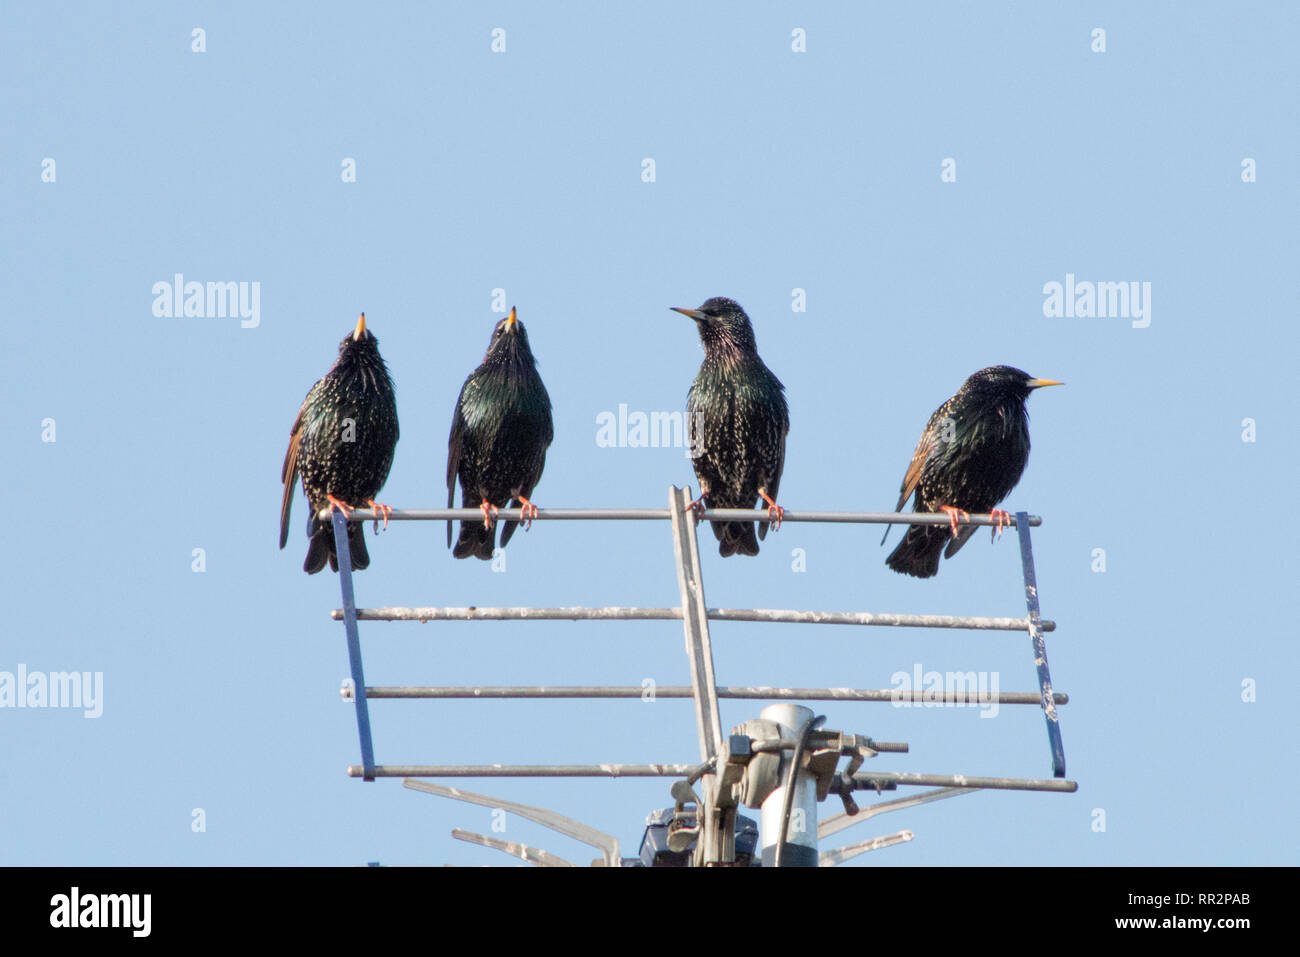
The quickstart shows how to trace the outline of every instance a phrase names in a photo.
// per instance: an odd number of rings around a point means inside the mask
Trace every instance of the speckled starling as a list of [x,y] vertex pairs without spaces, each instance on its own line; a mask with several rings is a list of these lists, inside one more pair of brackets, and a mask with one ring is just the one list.
[[[739,303],[715,296],[696,309],[671,308],[695,320],[706,355],[688,395],[688,431],[694,468],[700,489],[700,501],[709,508],[755,509],[760,498],[767,503],[772,523],[778,529],[785,510],[776,502],[783,467],[789,419],[783,385],[760,359],[749,319]],[[758,555],[759,549],[753,522],[712,522],[721,555]],[[758,539],[765,537],[768,522],[759,522]]]
[[[286,546],[294,488],[299,473],[311,510],[308,522],[309,547],[303,568],[310,575],[322,570],[327,560],[332,570],[339,570],[332,525],[316,518],[321,509],[332,505],[349,514],[349,509],[369,505],[385,514],[392,509],[374,502],[389,473],[399,432],[393,383],[377,347],[377,340],[367,329],[363,312],[354,330],[340,342],[338,358],[328,372],[311,387],[292,426],[289,445],[282,469],[283,495],[281,512],[280,549]],[[365,569],[370,564],[361,522],[348,522],[348,536],[353,570]]]
[[909,526],[904,537],[886,561],[892,570],[925,579],[937,574],[941,552],[946,558],[954,555],[975,532],[976,526],[958,526],[958,516],[964,513],[989,513],[1009,524],[1010,514],[994,508],[1017,484],[1025,468],[1030,450],[1026,398],[1036,388],[1063,384],[1054,380],[1034,379],[1022,371],[1005,365],[985,368],[971,375],[956,393],[932,414],[903,480],[896,511],[915,493],[914,512],[948,512],[952,525]]
[[[538,510],[529,499],[544,470],[546,452],[554,436],[549,396],[538,373],[525,328],[513,307],[508,317],[497,322],[483,361],[465,380],[457,400],[449,440],[447,472],[448,508],[452,506],[457,476],[461,483],[463,508],[482,508],[484,521],[463,522],[453,552],[456,558],[476,557],[489,561],[494,551],[496,510],[509,504],[535,516]],[[506,520],[501,532],[500,547],[505,548],[518,523]],[[447,522],[447,542],[451,545],[452,526]]]

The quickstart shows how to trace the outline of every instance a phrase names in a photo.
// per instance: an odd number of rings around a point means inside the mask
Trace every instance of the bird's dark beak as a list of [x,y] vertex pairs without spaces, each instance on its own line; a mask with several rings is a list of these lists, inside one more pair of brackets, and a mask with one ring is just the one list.
[[690,309],[679,307],[671,307],[669,308],[697,321],[704,321],[707,317],[702,311],[695,309]]
[[517,321],[516,310],[513,305],[505,325],[506,330],[512,331]]
[[1038,379],[1030,379],[1026,383],[1031,390],[1042,387],[1064,385],[1064,382],[1054,380]]
[[352,337],[354,341],[359,341],[364,336],[366,331],[365,324],[365,314],[362,312]]

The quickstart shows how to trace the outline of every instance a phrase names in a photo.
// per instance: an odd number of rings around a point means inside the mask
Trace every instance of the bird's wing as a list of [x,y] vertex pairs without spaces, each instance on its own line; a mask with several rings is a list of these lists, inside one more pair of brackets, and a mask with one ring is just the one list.
[[926,463],[929,458],[934,446],[935,439],[933,431],[927,427],[918,443],[911,461],[903,479],[898,500],[895,511],[900,511],[904,505],[916,490],[921,478]]
[[[465,387],[463,386],[456,404],[449,438],[447,471],[446,476],[448,497],[447,502],[447,508],[453,507],[455,486],[459,469],[465,426],[465,421],[461,411],[461,399],[464,394]],[[450,519],[447,523],[447,543],[450,548],[452,541],[452,524]]]
[[777,450],[769,463],[770,470],[766,490],[774,501],[778,499],[779,486],[783,472],[787,438],[789,427],[788,406],[780,392],[782,386],[776,381],[777,395],[776,410],[779,414],[774,421],[779,432],[778,442],[773,443]]
[[[762,487],[774,502],[778,500],[780,482],[784,463],[787,430],[783,429],[780,434],[776,451],[772,458],[770,463],[773,469],[769,474],[771,477],[767,479]],[[769,526],[768,522],[759,522],[757,526],[759,539],[764,539]],[[761,509],[766,508],[766,503],[761,500],[755,506]]]
[[528,484],[528,489],[524,492],[525,496],[530,496],[532,488],[539,482],[544,469],[546,453],[554,437],[553,421],[548,398],[545,405],[533,467],[530,472],[530,478]]
[[[772,414],[766,420],[770,426],[768,447],[773,450],[763,463],[762,488],[775,502],[778,498],[780,484],[783,472],[787,438],[789,426],[788,417],[788,408],[783,401],[778,401],[770,410]],[[758,507],[762,508],[765,504],[760,501]],[[778,393],[778,400],[782,399]]]
[[[518,497],[530,498],[544,471],[546,452],[553,439],[553,423],[549,401],[542,386],[543,401],[539,412],[534,416],[521,417],[515,424],[515,428],[526,427],[531,421],[536,423],[535,441],[531,445],[529,457],[520,474],[521,480],[516,492],[512,494],[511,507],[519,507],[523,504]],[[503,524],[500,545],[504,549],[519,523],[506,520]]]
[[778,499],[779,488],[783,471],[786,448],[786,443],[788,431],[788,427],[781,431],[778,449],[775,458],[773,476],[769,481],[767,491],[774,501]]
[[[934,449],[935,441],[935,433],[928,423],[917,445],[913,457],[902,481],[899,498],[894,511],[899,513],[918,487],[925,465]],[[883,545],[893,525],[887,525],[881,543]]]
[[304,404],[291,427],[291,436],[282,469],[283,494],[281,510],[280,539],[280,549],[286,546],[288,534],[288,525],[298,472],[298,458],[300,446]]
[[541,384],[539,378],[543,400],[545,427],[543,432],[544,446],[548,448],[554,438],[554,433],[552,409],[548,394],[545,389]]

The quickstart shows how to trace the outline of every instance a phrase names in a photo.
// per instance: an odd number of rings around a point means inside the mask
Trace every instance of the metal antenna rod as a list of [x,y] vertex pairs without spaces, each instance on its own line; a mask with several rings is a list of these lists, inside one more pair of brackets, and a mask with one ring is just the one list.
[[1058,715],[1053,698],[1050,672],[1047,660],[1046,646],[1041,626],[1038,593],[1032,550],[1030,529],[1026,512],[1017,512],[1017,523],[1027,606],[1029,617],[1029,632],[1032,642],[1042,698],[1042,707],[1044,712],[1052,755],[1053,775],[1057,778],[1064,778],[1066,773],[1065,758]]
[[[669,493],[670,512],[687,654],[696,709],[697,726],[702,762],[716,761],[724,749],[706,606],[694,516],[690,513],[691,495],[689,490],[673,486]],[[700,834],[696,859],[703,863],[729,863],[734,861],[734,827],[724,825],[716,805],[718,791],[716,775],[706,775],[701,780],[703,799],[700,808]]]
[[[321,510],[318,518],[332,523],[343,606],[330,614],[345,623],[352,687],[344,693],[355,705],[362,764],[348,767],[348,775],[371,781],[383,777],[671,777],[690,794],[693,781],[703,796],[696,799],[699,832],[694,859],[697,865],[734,864],[740,759],[736,739],[723,737],[719,709],[721,698],[782,700],[931,701],[924,692],[845,688],[717,687],[709,630],[709,621],[819,624],[1027,632],[1031,639],[1039,683],[1038,694],[1006,693],[972,697],[970,693],[944,693],[934,701],[951,704],[1040,704],[1047,722],[1054,777],[1048,780],[882,771],[859,772],[860,756],[844,772],[834,771],[835,752],[818,751],[816,778],[799,758],[801,734],[813,712],[792,703],[772,705],[762,713],[782,726],[779,744],[795,783],[774,791],[782,805],[789,799],[803,826],[784,841],[780,825],[792,812],[777,807],[775,826],[768,826],[768,802],[764,802],[764,859],[817,864],[817,838],[877,814],[980,789],[1074,792],[1078,784],[1067,779],[1057,710],[1069,697],[1053,692],[1044,637],[1056,624],[1041,618],[1029,530],[1043,520],[1020,510],[1011,522],[1018,530],[1027,612],[1024,618],[757,609],[709,608],[705,601],[697,529],[698,521],[767,521],[765,509],[708,509],[692,514],[690,489],[670,488],[668,508],[545,509],[532,518],[544,521],[668,521],[672,533],[681,605],[667,608],[356,607],[347,531],[350,523],[380,518],[373,510]],[[453,621],[490,620],[681,620],[691,677],[690,687],[659,688],[662,697],[690,697],[695,705],[701,764],[499,765],[375,765],[368,707],[368,698],[638,698],[643,689],[600,686],[558,687],[366,687],[357,625],[360,620]],[[555,813],[413,780],[406,786],[472,802],[504,807],[601,848],[606,864],[621,864],[615,839]],[[901,786],[940,788],[915,797],[876,804],[851,817],[835,815],[816,828],[817,792],[827,793],[827,757],[831,759],[829,791],[841,795],[851,810],[854,789],[891,790]],[[784,522],[948,526],[948,514],[786,510]],[[538,864],[564,865],[567,861],[527,846],[458,830],[454,835]],[[394,521],[480,520],[478,509],[402,509],[381,517]],[[901,832],[820,854],[821,864],[834,864],[871,849],[910,839],[911,832]],[[975,526],[1006,525],[1005,519],[977,513],[957,523]],[[500,509],[498,520],[522,520],[521,509]],[[907,746],[875,742],[875,752],[905,751]]]
[[820,853],[818,866],[823,867],[835,866],[863,853],[907,842],[913,839],[913,832],[909,830],[903,830],[890,835],[878,837]]
[[371,782],[375,781],[373,748],[357,622],[352,575],[352,563],[348,539],[348,522],[341,510],[333,510],[331,518],[336,547],[346,635],[362,760],[363,780]]
[[[888,524],[949,526],[952,520],[946,513],[918,513],[786,510],[782,519],[783,523]],[[585,521],[589,520],[662,521],[671,519],[670,509],[634,508],[547,508],[530,517],[522,517],[520,508],[500,508],[497,514],[498,521]],[[389,521],[482,521],[483,513],[477,508],[451,508],[447,509],[393,509],[387,516]],[[771,517],[766,509],[705,509],[699,517],[704,521],[769,521]],[[957,519],[959,525],[1006,527],[1006,519],[1000,520],[987,513],[977,513]],[[370,509],[351,509],[351,521],[382,520],[385,516]],[[1040,516],[1028,516],[1029,525],[1039,526],[1042,520]],[[328,508],[317,513],[322,521],[328,520]]]
[[[681,620],[684,612],[678,607],[515,607],[462,606],[458,607],[382,607],[357,609],[358,620],[427,621],[439,620],[458,621],[499,620],[549,621],[554,620]],[[1026,632],[1029,624],[1028,617],[970,617],[882,613],[803,611],[799,610],[706,608],[707,620],[765,623],[784,623],[989,630]],[[1041,631],[1054,631],[1055,623],[1042,620]],[[333,609],[330,616],[336,620],[344,618],[342,609]]]
[[926,803],[962,795],[976,793],[980,789],[968,788],[939,788],[916,795],[893,800],[861,808],[855,815],[842,812],[822,820],[818,826],[818,837],[824,838],[879,814],[910,808]]
[[456,839],[501,851],[537,866],[550,867],[576,867],[573,863],[550,852],[520,843],[507,841],[454,827],[451,833],[452,837]]
[[[805,701],[810,700],[848,701],[982,707],[990,704],[1040,706],[1040,692],[1014,692],[982,693],[976,690],[936,692],[888,689],[739,687],[718,686],[715,695],[720,699]],[[646,687],[637,686],[371,686],[366,689],[367,699],[642,699],[646,694]],[[659,686],[653,690],[657,699],[694,699],[694,688],[683,686]],[[1057,705],[1068,704],[1068,695],[1054,692],[1053,699]],[[353,695],[349,686],[341,691],[346,699]]]
[[621,858],[619,842],[615,837],[583,823],[553,811],[504,799],[496,798],[456,788],[409,778],[403,781],[403,787],[442,797],[491,808],[500,808],[594,847],[602,853],[606,866],[613,867],[620,866]]

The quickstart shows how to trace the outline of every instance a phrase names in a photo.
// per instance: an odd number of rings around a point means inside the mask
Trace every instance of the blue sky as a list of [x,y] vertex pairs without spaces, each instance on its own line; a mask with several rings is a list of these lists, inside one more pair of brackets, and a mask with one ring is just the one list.
[[[831,843],[911,828],[917,838],[854,864],[1295,864],[1295,718],[1283,699],[1300,659],[1284,597],[1295,589],[1294,304],[1286,286],[1297,264],[1297,10],[1288,4],[893,5],[663,4],[273,6],[239,3],[138,8],[6,6],[0,14],[0,225],[8,332],[0,358],[9,532],[0,567],[11,600],[0,633],[0,672],[102,672],[102,711],[0,707],[0,861],[12,864],[510,864],[507,858],[450,839],[452,826],[491,833],[491,812],[344,776],[358,759],[354,715],[336,691],[348,672],[336,575],[302,575],[304,500],[296,501],[289,549],[276,550],[281,461],[297,407],[363,309],[395,379],[402,435],[382,501],[400,507],[440,507],[452,403],[489,340],[496,289],[525,323],[555,410],[555,438],[534,501],[545,506],[664,506],[669,485],[695,484],[683,449],[604,447],[595,441],[601,412],[681,410],[702,354],[694,328],[670,308],[730,295],[749,311],[763,358],[786,385],[792,417],[780,500],[787,508],[889,510],[925,419],[974,369],[1003,362],[1068,385],[1032,395],[1030,466],[1004,506],[1045,516],[1033,539],[1049,648],[1075,796],[984,792],[877,818]],[[505,573],[449,557],[441,525],[402,523],[370,540],[372,566],[356,578],[360,605],[669,605],[678,599],[667,525],[540,523],[510,543]],[[876,527],[789,526],[767,538],[757,559],[720,559],[705,531],[705,588],[711,606],[1011,615],[1024,613],[1016,541],[979,535],[927,582],[888,572]],[[374,701],[371,711],[379,763],[694,762],[698,751],[689,703]],[[370,684],[688,684],[680,625],[661,623],[362,624]],[[1034,690],[1033,658],[1023,635],[716,624],[712,635],[720,683],[881,688],[912,669],[996,672],[1002,691]],[[1038,777],[1051,774],[1042,714],[823,703],[828,726],[912,744],[911,754],[875,758],[875,769]],[[553,808],[615,834],[633,854],[646,812],[669,803],[668,781],[472,781],[465,788]],[[248,319],[156,316],[154,285],[193,281],[258,284],[259,310]],[[1047,316],[1045,286],[1067,280],[1149,287],[1146,319]],[[586,862],[589,850],[512,817],[504,835]],[[723,702],[724,727],[758,713],[757,702]]]

